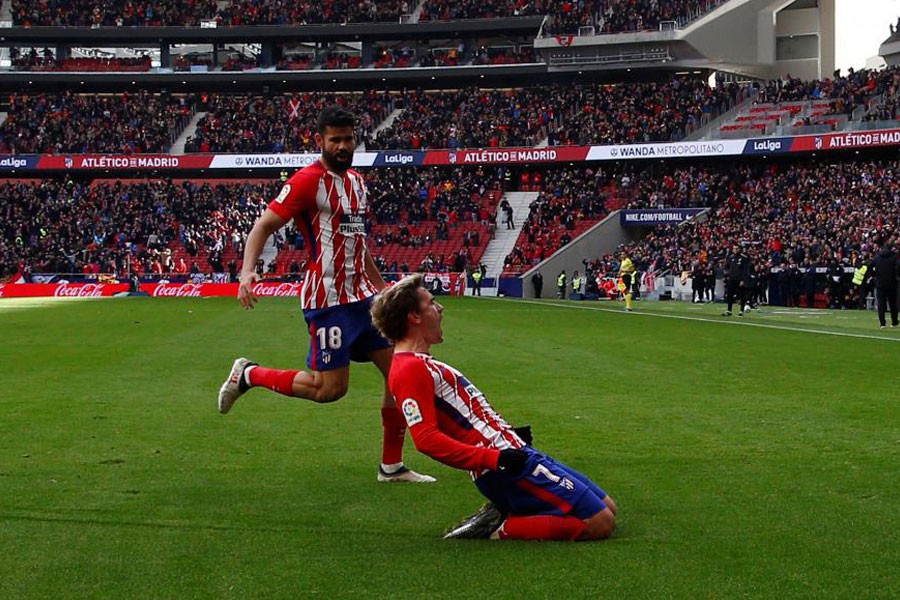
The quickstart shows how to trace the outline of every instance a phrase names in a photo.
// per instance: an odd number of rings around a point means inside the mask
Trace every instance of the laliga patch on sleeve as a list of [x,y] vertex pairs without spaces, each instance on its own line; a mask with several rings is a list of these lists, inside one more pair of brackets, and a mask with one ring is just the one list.
[[290,184],[285,184],[282,188],[279,194],[275,199],[275,201],[282,204],[289,194],[290,194],[291,188]]
[[409,427],[422,422],[423,418],[417,402],[413,398],[408,398],[403,401],[401,405],[401,409]]

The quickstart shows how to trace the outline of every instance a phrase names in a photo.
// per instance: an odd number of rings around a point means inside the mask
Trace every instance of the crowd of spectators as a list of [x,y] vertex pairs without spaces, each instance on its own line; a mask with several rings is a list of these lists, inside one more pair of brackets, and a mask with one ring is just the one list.
[[23,54],[16,48],[10,48],[10,54],[12,70],[23,71],[103,72],[107,71],[128,72],[145,72],[151,70],[151,60],[149,56],[120,58],[112,57],[84,57],[60,59],[56,58],[50,49],[46,48],[40,53],[34,48]]
[[506,257],[504,263],[504,272],[508,274],[520,273],[550,256],[560,248],[566,245],[586,227],[607,216],[608,188],[621,167],[615,166],[594,166],[586,168],[565,168],[532,173],[523,172],[519,187],[541,192],[531,204],[515,247]]
[[354,69],[359,69],[362,65],[362,57],[359,51],[350,52],[344,51],[330,51],[325,54],[324,59],[320,68],[327,70]]
[[[382,260],[387,271],[394,272],[421,269],[435,271],[460,271],[478,259],[496,226],[495,216],[501,192],[502,169],[483,167],[464,169],[444,167],[375,169],[366,173],[371,210],[376,224],[371,232],[373,253]],[[402,249],[418,249],[418,252],[404,253]]]
[[316,92],[306,92],[288,96],[251,96],[217,95],[208,99],[207,114],[198,121],[196,132],[187,139],[185,152],[282,153],[316,151],[315,138],[317,115],[323,107],[332,104],[341,104],[357,115],[359,121],[357,129],[358,140],[365,144],[375,128],[392,111],[393,99],[388,93],[371,91],[363,93],[336,94]]
[[[164,180],[76,182],[70,179],[45,179],[40,181],[13,181],[0,184],[0,190],[5,200],[0,209],[0,271],[8,275],[24,268],[34,273],[45,272],[128,275],[129,269],[139,274],[184,272],[192,269],[208,273],[227,247],[238,252],[252,224],[278,190],[278,185],[257,183],[218,183]],[[172,242],[185,250],[186,261],[179,265],[172,250]]]
[[220,22],[225,25],[288,25],[340,23],[387,22],[399,22],[401,16],[408,14],[415,5],[413,0],[321,0],[317,1],[261,0],[233,0],[219,11],[218,16]]
[[[51,272],[93,274],[104,273],[124,277],[130,269],[139,274],[202,272],[223,272],[222,256],[238,262],[251,226],[278,191],[281,181],[128,180],[99,180],[92,183],[50,178],[42,180],[13,180],[0,185],[5,202],[0,208],[0,271],[7,276],[25,266],[32,273]],[[436,271],[460,271],[478,257],[489,240],[500,192],[501,170],[488,168],[460,169],[434,167],[422,169],[407,168],[370,170],[366,175],[370,204],[369,223],[373,252],[385,269],[395,271],[423,268]],[[290,226],[285,236],[275,239],[278,250],[303,250],[305,239]],[[288,271],[300,255],[294,254],[291,261],[280,257],[271,265],[259,265],[278,275]]]
[[793,164],[757,163],[738,165],[696,166],[645,170],[634,175],[620,192],[631,198],[629,206],[658,208],[680,206],[709,207],[706,218],[692,220],[681,225],[655,228],[645,238],[630,246],[630,251],[657,271],[677,274],[707,267],[720,275],[724,260],[736,244],[743,247],[764,278],[771,270],[797,273],[820,267],[855,268],[871,259],[883,243],[896,239],[900,217],[900,180],[897,161],[872,160],[837,162],[812,160]]
[[280,71],[285,70],[289,71],[308,70],[312,69],[315,62],[313,53],[294,53],[284,56],[276,65],[276,70]]
[[462,52],[458,46],[440,48],[429,48],[419,61],[419,65],[423,67],[454,67],[463,64],[463,56]]
[[415,60],[415,50],[411,47],[405,44],[401,44],[393,47],[375,45],[374,51],[375,56],[372,66],[375,68],[403,68],[412,66]]
[[586,0],[582,1],[565,1],[557,4],[549,15],[549,19],[543,30],[544,36],[571,35],[578,34],[580,27],[593,26],[596,33],[616,33],[636,31],[658,30],[663,22],[674,22],[680,27],[723,4],[727,0]]
[[896,118],[896,108],[900,90],[900,67],[889,67],[882,70],[863,69],[856,71],[851,68],[846,76],[837,75],[829,79],[806,81],[788,76],[784,78],[770,81],[760,87],[757,94],[756,103],[786,103],[809,100],[829,100],[829,114],[839,114],[852,115],[857,108],[864,107],[867,113],[863,118],[884,120]]
[[[327,24],[379,22],[397,22],[414,11],[418,3],[414,0],[323,0],[318,2],[285,0],[231,0],[227,2],[211,0],[129,0],[123,3],[110,0],[12,0],[11,11],[14,24],[18,26],[169,26],[198,25],[201,21],[214,20],[221,26]],[[675,21],[682,24],[722,4],[725,0],[566,0],[562,2],[543,0],[426,0],[418,14],[419,22],[464,19],[487,19],[537,15],[548,15],[550,19],[544,28],[545,35],[575,34],[581,26],[594,26],[598,32],[609,33],[655,29],[664,21]]]
[[544,138],[540,108],[542,101],[541,87],[516,90],[483,90],[469,88],[463,90],[435,92],[412,91],[403,98],[405,110],[369,144],[368,148],[393,149],[461,148],[535,145]]
[[0,127],[0,153],[50,153],[55,154],[78,153],[101,153],[124,154],[165,152],[186,125],[193,111],[194,97],[189,95],[161,95],[143,91],[110,95],[65,93],[13,94],[9,97],[8,117]]
[[667,82],[580,86],[557,89],[553,105],[556,109],[556,120],[548,130],[550,145],[569,145],[635,143],[662,141],[678,141],[713,117],[743,100],[747,89],[736,84],[711,87],[703,80],[677,77]]
[[227,59],[222,66],[222,71],[232,71],[236,72],[257,69],[261,66],[259,61],[256,57],[240,56],[236,56]]
[[[900,213],[900,162],[893,160],[831,161],[813,160],[785,163],[758,162],[701,164],[669,163],[568,167],[521,173],[520,188],[541,191],[524,221],[517,246],[506,259],[505,272],[518,273],[544,259],[623,202],[630,208],[708,207],[704,217],[673,226],[653,228],[644,238],[625,247],[644,269],[677,274],[707,268],[721,276],[722,260],[740,243],[763,274],[773,269],[795,272],[817,267],[854,268],[871,258],[884,242],[897,239]],[[9,181],[0,185],[5,202],[0,207],[0,266],[7,275],[25,264],[32,272],[121,273],[130,267],[143,274],[175,270],[173,247],[181,248],[189,263],[198,262],[197,271],[210,272],[223,251],[238,257],[251,225],[278,190],[279,183],[178,181],[166,180],[77,182],[69,179],[46,179],[39,181]],[[371,212],[369,221],[372,249],[385,270],[459,270],[479,257],[471,253],[486,244],[494,230],[504,174],[502,167],[373,169],[366,173]],[[614,272],[618,255],[595,257],[589,267],[596,273]],[[287,239],[294,244],[295,231]]]
[[472,64],[479,65],[493,65],[510,64],[531,63],[540,62],[534,50],[533,46],[519,45],[518,47],[514,46],[495,46],[483,47],[477,50],[473,59]]
[[555,3],[544,0],[426,0],[419,14],[419,21],[500,18],[520,16],[541,15],[553,11]]
[[[606,84],[550,85],[505,89],[487,89],[372,91],[361,93],[303,93],[277,96],[215,95],[203,110],[208,110],[186,144],[186,152],[300,152],[316,149],[313,141],[315,116],[324,104],[343,103],[360,118],[359,135],[367,150],[486,148],[637,143],[678,141],[716,116],[748,97],[754,89],[732,83],[710,87],[705,80],[676,76],[665,82]],[[195,96],[140,93],[111,95],[65,93],[57,94],[11,95],[6,122],[0,127],[0,153],[164,153],[186,125],[195,107]],[[756,89],[756,102],[830,101],[834,106],[821,109],[867,120],[895,119],[900,100],[900,69],[892,68],[881,71],[857,71],[836,79],[807,82],[789,78],[764,84]],[[401,110],[391,124],[373,133],[396,108]]]
[[218,11],[218,4],[216,0],[128,0],[121,2],[110,0],[11,0],[11,13],[14,24],[18,26],[162,26],[197,25],[204,20],[215,19]]
[[471,148],[486,147],[532,146],[546,140],[549,146],[677,141],[712,117],[743,99],[746,89],[733,84],[712,88],[701,80],[676,78],[665,83],[555,85],[503,90],[470,89],[438,92],[410,92],[402,98],[406,109],[389,127],[382,130],[368,147],[383,149]]

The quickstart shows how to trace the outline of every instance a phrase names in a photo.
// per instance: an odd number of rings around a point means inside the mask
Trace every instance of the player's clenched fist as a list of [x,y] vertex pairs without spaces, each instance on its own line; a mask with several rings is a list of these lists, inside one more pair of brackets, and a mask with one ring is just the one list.
[[252,309],[254,304],[259,301],[253,292],[253,285],[260,279],[257,273],[253,272],[248,273],[241,273],[240,282],[238,290],[238,298],[240,305],[246,309]]

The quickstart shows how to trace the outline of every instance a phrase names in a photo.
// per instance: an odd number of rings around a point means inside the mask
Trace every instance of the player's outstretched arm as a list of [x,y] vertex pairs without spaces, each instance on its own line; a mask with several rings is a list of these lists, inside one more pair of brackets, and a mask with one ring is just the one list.
[[239,303],[246,309],[251,309],[257,300],[252,291],[252,285],[260,279],[255,270],[256,263],[261,255],[267,241],[277,230],[284,226],[287,221],[270,209],[266,209],[254,225],[247,239],[245,248],[238,292]]

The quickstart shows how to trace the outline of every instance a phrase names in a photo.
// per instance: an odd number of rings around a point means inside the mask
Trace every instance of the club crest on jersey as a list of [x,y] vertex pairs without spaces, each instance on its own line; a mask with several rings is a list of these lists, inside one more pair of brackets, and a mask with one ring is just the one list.
[[291,188],[290,184],[285,184],[278,195],[275,199],[275,201],[282,204],[289,194],[290,194]]
[[401,409],[409,427],[422,422],[423,418],[417,402],[411,398],[406,398],[401,404]]

